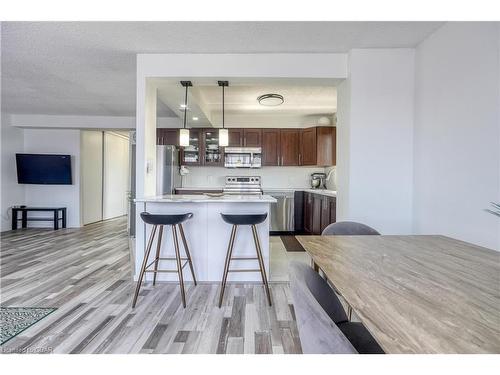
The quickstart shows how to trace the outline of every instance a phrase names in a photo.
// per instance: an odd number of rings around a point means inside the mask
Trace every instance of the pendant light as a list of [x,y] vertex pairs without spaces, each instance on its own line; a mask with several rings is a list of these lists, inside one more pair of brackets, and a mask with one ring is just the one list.
[[180,129],[179,136],[179,145],[182,146],[189,146],[189,140],[190,136],[189,133],[189,129],[186,128],[187,124],[187,120],[188,100],[188,87],[192,86],[192,82],[190,81],[180,81],[181,85],[186,88],[185,89],[185,99],[183,107],[184,111],[184,117],[183,128]]
[[222,128],[219,129],[219,146],[223,147],[228,146],[228,129],[225,128],[225,99],[224,90],[228,85],[228,81],[218,81],[218,85],[222,87]]

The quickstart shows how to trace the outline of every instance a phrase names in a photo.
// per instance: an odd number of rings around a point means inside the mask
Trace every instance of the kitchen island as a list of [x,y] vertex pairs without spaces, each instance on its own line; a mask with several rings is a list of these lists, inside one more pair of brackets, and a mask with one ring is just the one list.
[[[276,199],[268,195],[224,195],[220,197],[209,197],[205,195],[165,195],[136,199],[137,225],[136,249],[135,254],[135,281],[139,273],[139,269],[143,259],[146,242],[152,228],[150,225],[145,225],[140,217],[140,213],[146,211],[152,214],[170,214],[193,213],[193,217],[183,224],[197,279],[202,282],[220,282],[222,277],[225,259],[231,231],[231,226],[223,221],[220,214],[258,214],[267,213],[268,217],[265,222],[257,226],[266,271],[269,275],[269,252],[270,204],[276,203]],[[235,241],[233,255],[240,257],[255,257],[255,248],[250,226],[243,226],[238,228]],[[165,226],[163,235],[161,251],[162,257],[172,256],[174,252],[171,226]],[[236,272],[229,275],[228,281],[239,281],[244,282],[261,281],[260,273]],[[231,263],[232,269],[256,268],[256,261],[248,260],[236,260]],[[178,281],[177,273],[159,273],[157,280],[162,281]],[[160,267],[174,269],[176,264],[171,261],[161,261]],[[184,272],[184,277],[187,282],[192,280],[190,272]],[[152,280],[152,274],[146,274],[146,281]],[[182,244],[180,253],[184,254]]]

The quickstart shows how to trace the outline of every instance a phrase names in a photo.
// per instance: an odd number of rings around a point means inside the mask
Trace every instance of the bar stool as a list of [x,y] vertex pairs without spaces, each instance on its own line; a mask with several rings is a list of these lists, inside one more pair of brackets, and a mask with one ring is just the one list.
[[[260,244],[257,232],[256,225],[257,225],[265,221],[267,217],[267,213],[261,214],[247,214],[243,215],[239,214],[221,214],[222,218],[227,224],[232,224],[232,229],[227,252],[221,287],[219,302],[219,307],[221,307],[227,280],[227,276],[229,272],[260,272],[261,274],[263,283],[265,287],[269,305],[272,306],[271,299],[264,263]],[[250,225],[252,230],[256,251],[257,257],[233,257],[232,254],[237,228],[242,225]],[[259,269],[230,269],[230,264],[231,260],[258,260],[259,265]]]
[[[153,280],[155,286],[157,274],[161,272],[177,272],[179,277],[180,288],[183,306],[186,307],[186,302],[183,275],[183,269],[188,263],[190,268],[195,286],[197,283],[191,258],[183,228],[182,223],[193,217],[192,213],[169,215],[162,215],[152,214],[144,212],[140,214],[144,222],[153,226],[145,252],[143,261],[132,304],[132,308],[135,307],[143,278],[146,272],[154,273]],[[175,257],[168,257],[164,258],[160,257],[160,253],[163,230],[163,225],[168,225],[172,226],[172,230],[175,250]],[[177,270],[159,270],[158,265],[160,260],[175,260],[177,265]],[[151,263],[147,264],[156,232],[159,226],[156,255],[154,259]],[[182,240],[186,256],[181,258],[180,253],[179,244],[176,226],[178,227]],[[154,269],[149,269],[154,263]],[[187,261],[182,265],[181,261]]]

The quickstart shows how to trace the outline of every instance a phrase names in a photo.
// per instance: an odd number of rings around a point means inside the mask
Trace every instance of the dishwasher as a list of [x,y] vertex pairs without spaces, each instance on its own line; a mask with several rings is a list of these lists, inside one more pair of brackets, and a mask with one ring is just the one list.
[[271,232],[293,232],[295,228],[294,227],[294,191],[264,191],[264,194],[269,195],[276,199],[277,203],[272,203],[270,211]]

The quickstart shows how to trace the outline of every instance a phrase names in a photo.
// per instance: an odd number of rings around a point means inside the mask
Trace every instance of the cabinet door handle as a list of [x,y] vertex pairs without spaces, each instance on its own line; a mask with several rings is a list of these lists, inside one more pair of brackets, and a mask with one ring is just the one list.
[[299,165],[303,164],[302,163],[301,158],[302,160],[300,152],[299,154]]
[[277,164],[279,167],[280,163],[280,159],[278,154],[277,156]]
[[283,156],[281,156],[281,166],[283,166]]

